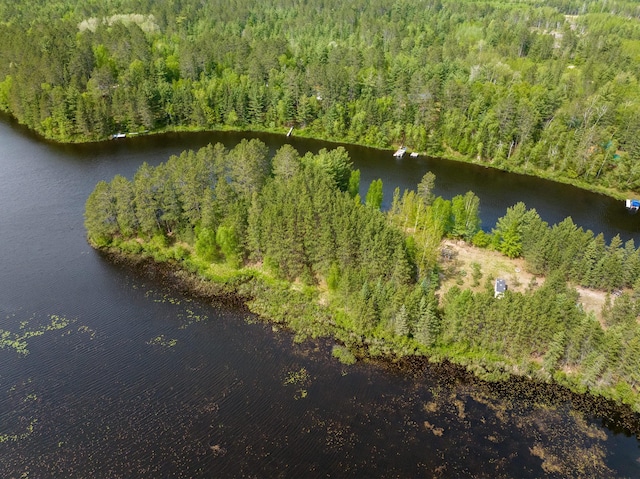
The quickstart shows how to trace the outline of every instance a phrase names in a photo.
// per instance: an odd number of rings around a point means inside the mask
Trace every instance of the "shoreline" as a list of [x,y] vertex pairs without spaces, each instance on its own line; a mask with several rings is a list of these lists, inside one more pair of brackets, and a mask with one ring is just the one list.
[[[640,192],[618,190],[575,180],[568,177],[555,175],[551,172],[547,173],[545,171],[495,166],[491,161],[484,161],[465,156],[454,151],[435,156],[425,152],[416,152],[420,155],[435,159],[441,159],[479,166],[507,173],[518,174],[542,179],[570,186],[619,200],[640,196]],[[78,145],[116,141],[175,133],[237,132],[258,133],[264,133],[288,137],[287,133],[279,128],[241,128],[222,125],[216,128],[189,126],[165,127],[140,133],[134,132],[125,134],[125,138],[113,138],[107,137],[94,140],[80,139],[76,141],[62,141],[55,138],[49,138],[21,123],[10,112],[0,111],[0,113],[16,125],[34,135],[42,141],[60,145]],[[388,148],[384,148],[363,143],[344,141],[338,141],[307,133],[307,128],[294,129],[294,136],[331,143],[337,146],[346,145],[360,146],[392,153],[400,144],[391,144]]]
[[[433,356],[422,353],[397,355],[390,352],[371,354],[365,337],[362,344],[357,345],[355,350],[358,361],[371,362],[407,375],[415,375],[426,368],[436,369],[435,374],[445,376],[453,381],[465,381],[476,387],[498,394],[502,397],[523,402],[543,402],[552,406],[558,406],[570,402],[573,407],[587,416],[600,418],[609,429],[640,437],[640,413],[635,411],[628,405],[601,395],[573,390],[569,384],[561,384],[556,380],[549,382],[512,372],[497,378],[480,377],[478,368],[469,369],[473,362],[466,365],[457,363],[443,355]],[[292,334],[294,341],[325,338],[337,345],[342,344],[349,333],[336,326],[322,329],[320,334],[310,335],[304,332],[300,340],[295,324],[269,317],[262,312],[251,309],[252,296],[239,290],[238,286],[260,280],[254,275],[247,275],[245,281],[238,281],[235,285],[216,282],[186,270],[174,261],[159,261],[150,256],[125,252],[114,247],[100,248],[91,245],[102,258],[137,274],[161,283],[183,294],[209,302],[214,301],[251,311],[265,322],[283,327]]]

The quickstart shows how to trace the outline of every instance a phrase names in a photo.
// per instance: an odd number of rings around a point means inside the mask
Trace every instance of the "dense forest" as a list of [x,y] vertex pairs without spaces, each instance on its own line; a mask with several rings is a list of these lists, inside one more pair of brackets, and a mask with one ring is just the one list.
[[382,147],[401,144],[431,155],[459,158],[618,192],[640,191],[640,5],[634,1],[612,0],[477,0],[358,0],[346,2],[331,0],[203,1],[197,0],[26,0],[0,3],[0,108],[46,137],[62,141],[101,140],[117,133],[137,133],[179,128],[229,128],[283,131],[294,126],[297,134]]
[[[360,176],[343,148],[301,156],[287,144],[270,157],[266,146],[258,140],[244,141],[230,151],[219,144],[176,156],[154,168],[144,163],[131,180],[120,176],[99,183],[86,202],[85,223],[90,244],[103,250],[169,264],[226,292],[245,298],[253,311],[291,327],[300,338],[327,334],[339,340],[336,355],[347,361],[355,355],[425,355],[434,360],[449,359],[490,380],[516,374],[556,381],[578,391],[589,391],[622,401],[640,412],[640,252],[631,240],[623,244],[617,236],[607,245],[602,236],[580,229],[568,219],[551,227],[521,203],[509,208],[492,229],[480,229],[479,200],[471,191],[448,200],[432,195],[436,177],[428,171],[413,191],[396,191],[390,211],[381,212],[382,180],[372,181],[364,198],[359,196]],[[442,238],[452,238],[499,251],[508,257],[524,257],[529,270],[539,276],[523,292],[509,291],[496,297],[491,277],[473,290],[454,287],[442,291]],[[599,319],[582,309],[575,284],[612,291]]]

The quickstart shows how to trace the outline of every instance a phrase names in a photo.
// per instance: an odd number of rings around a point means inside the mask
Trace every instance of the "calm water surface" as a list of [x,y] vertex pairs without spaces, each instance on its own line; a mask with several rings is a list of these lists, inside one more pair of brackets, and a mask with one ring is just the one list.
[[[290,335],[262,323],[242,309],[181,296],[154,278],[108,262],[86,244],[82,222],[83,204],[96,183],[120,173],[130,178],[143,161],[154,165],[183,150],[221,141],[230,148],[244,137],[261,137],[273,151],[288,140],[302,152],[334,147],[327,143],[266,135],[218,134],[178,134],[78,146],[46,144],[5,119],[0,122],[0,324],[4,337],[0,359],[0,477],[57,478],[220,477],[639,477],[639,441],[627,431],[604,428],[602,419],[579,412],[570,401],[559,399],[547,404],[529,395],[480,384],[440,367],[412,370],[373,364],[344,367],[332,359],[330,341],[294,344]],[[488,230],[507,207],[522,199],[552,224],[570,215],[578,225],[613,236],[639,239],[640,218],[627,215],[620,202],[548,182],[440,160],[414,159],[393,160],[390,153],[348,146],[356,167],[361,168],[363,193],[372,179],[383,178],[387,205],[396,186],[413,189],[427,169],[437,174],[437,193],[448,198],[472,189],[481,199],[483,223]]]

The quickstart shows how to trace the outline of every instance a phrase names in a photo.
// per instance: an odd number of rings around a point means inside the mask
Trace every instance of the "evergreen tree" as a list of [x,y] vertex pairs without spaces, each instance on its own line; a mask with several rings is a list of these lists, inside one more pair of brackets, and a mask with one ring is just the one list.
[[365,204],[370,207],[376,209],[380,209],[382,204],[383,196],[383,187],[382,180],[378,179],[371,182],[365,198]]
[[452,236],[463,238],[469,242],[480,228],[479,207],[479,198],[472,192],[468,192],[463,196],[459,195],[453,198],[451,210],[453,215],[453,223]]
[[96,186],[88,198],[85,207],[85,220],[84,222],[88,237],[93,243],[99,246],[103,246],[109,243],[114,235],[118,233],[118,228],[116,202],[111,192],[111,189],[108,183],[101,181]]
[[517,232],[517,226],[514,224],[509,226],[507,230],[502,232],[501,242],[499,246],[499,251],[504,254],[510,258],[516,258],[520,256],[522,252],[522,239],[521,235]]
[[360,170],[353,170],[350,175],[349,179],[348,188],[349,193],[352,198],[356,198],[359,194],[360,180]]
[[136,210],[136,215],[141,233],[146,235],[151,236],[159,229],[159,218],[160,210],[158,198],[157,198],[160,186],[155,183],[159,176],[154,174],[154,170],[147,164],[143,163],[134,176],[134,190]]
[[558,366],[560,361],[564,354],[566,342],[566,333],[562,329],[555,334],[543,359],[543,367],[548,373],[552,373]]
[[[227,261],[234,267],[238,267],[241,261],[239,240],[233,227],[224,226],[220,226],[217,231],[215,236],[216,242]],[[212,256],[216,253],[212,252],[213,248],[209,248],[206,252]]]
[[427,172],[422,178],[419,184],[417,190],[420,197],[424,201],[426,205],[431,205],[435,197],[434,190],[435,186],[435,182],[436,176],[431,172]]
[[409,316],[405,305],[403,303],[400,308],[397,312],[394,319],[393,324],[394,334],[398,336],[407,336],[409,333]]
[[414,336],[418,341],[425,345],[430,347],[434,346],[440,333],[440,321],[435,306],[435,301],[432,299],[430,300],[423,296],[420,301],[418,319]]
[[611,290],[622,287],[624,284],[624,269],[623,265],[624,259],[624,250],[622,249],[623,243],[618,234],[611,241],[608,247],[607,247],[605,256],[601,259],[602,263],[601,267],[599,269],[602,275],[602,284],[606,289]]
[[245,197],[250,198],[252,193],[260,191],[271,171],[271,164],[268,154],[268,149],[265,144],[256,139],[248,141],[244,138],[233,150],[230,155],[230,169],[232,181],[231,183],[234,190]]
[[292,177],[298,173],[301,167],[301,162],[299,154],[291,145],[283,145],[276,153],[272,160],[273,168],[273,172],[275,176],[287,179]]
[[322,171],[326,172],[333,181],[333,184],[342,191],[347,191],[349,187],[349,183],[351,176],[352,168],[352,164],[347,152],[342,146],[335,149],[328,151],[322,148],[317,155],[311,156],[309,161],[313,164],[317,165]]
[[121,235],[126,237],[130,237],[136,233],[138,228],[138,223],[135,211],[135,196],[133,186],[127,179],[120,175],[116,175],[113,179],[110,184],[111,191],[115,199],[115,206],[117,218],[118,229]]

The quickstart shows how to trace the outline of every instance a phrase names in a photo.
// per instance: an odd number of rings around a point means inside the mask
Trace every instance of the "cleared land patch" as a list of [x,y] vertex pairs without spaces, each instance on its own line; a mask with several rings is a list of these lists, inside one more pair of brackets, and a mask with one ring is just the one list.
[[[455,285],[463,289],[469,289],[475,292],[484,291],[489,281],[492,289],[496,279],[501,278],[505,280],[509,290],[523,292],[529,287],[538,287],[544,283],[545,277],[531,274],[527,271],[524,259],[510,259],[498,252],[472,246],[462,241],[445,240],[442,244],[439,263],[444,273],[441,290],[443,294]],[[606,292],[579,287],[575,287],[580,295],[580,301],[585,311],[594,313],[600,321],[602,308],[606,301]]]

